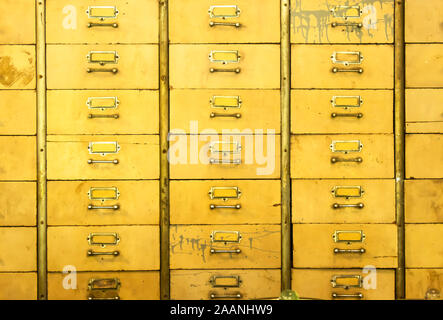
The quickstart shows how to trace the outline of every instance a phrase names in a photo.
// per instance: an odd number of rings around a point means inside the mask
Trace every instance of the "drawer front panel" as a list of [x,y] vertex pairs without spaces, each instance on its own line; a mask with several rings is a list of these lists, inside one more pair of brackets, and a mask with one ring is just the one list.
[[295,224],[293,227],[293,266],[296,268],[356,268],[363,267],[367,265],[373,265],[378,268],[395,268],[397,265],[397,230],[395,224],[363,225],[351,225]]
[[235,43],[280,42],[280,7],[278,2],[271,0],[261,0],[259,4],[253,0],[220,1],[198,0],[184,1],[176,0],[170,2],[169,8],[170,30],[170,38],[172,43]]
[[443,104],[443,90],[437,89],[407,89],[405,101],[406,107],[406,133],[443,133],[443,114],[440,106]]
[[441,61],[443,48],[443,44],[407,44],[406,47],[405,57],[406,87],[443,87],[443,76],[442,78],[443,67]]
[[441,13],[443,10],[443,3],[438,0],[430,0],[426,1],[416,0],[409,0],[405,2],[405,38],[406,42],[443,42],[443,35],[441,31],[442,21]]
[[[368,88],[372,89],[386,89],[393,88],[393,47],[389,45],[362,45],[358,46],[354,45],[327,45],[323,46],[313,45],[297,45],[292,47],[292,88],[329,88],[364,89]],[[383,68],[379,67],[382,60]],[[333,61],[334,53],[336,62]]]
[[0,144],[2,147],[2,157],[0,157],[0,180],[36,180],[36,137],[20,137],[2,136],[0,139]]
[[[157,179],[159,176],[159,161],[158,157],[159,147],[158,136],[50,136],[48,139],[48,179],[66,179],[70,180],[83,179]],[[100,151],[107,151],[101,154]]]
[[405,236],[406,241],[405,248],[406,268],[443,268],[443,245],[441,240],[441,236],[443,232],[443,224],[407,224],[405,228],[406,231]]
[[173,225],[170,231],[170,269],[198,268],[202,269],[251,268],[279,268],[281,264],[281,254],[280,250],[281,242],[281,230],[280,225],[252,226],[242,225],[187,226],[177,225]]
[[158,42],[158,2],[154,0],[149,0],[127,1],[122,0],[110,1],[104,1],[76,0],[74,6],[71,1],[61,0],[47,0],[47,24],[47,43],[154,43]]
[[256,180],[227,180],[223,181],[170,181],[170,195],[171,203],[170,208],[171,224],[230,224],[276,224],[280,223],[280,204],[281,200],[280,187],[280,180],[274,180],[264,181]]
[[3,0],[0,4],[0,30],[2,30],[2,38],[1,36],[0,44],[31,44],[35,43],[35,1],[31,0]]
[[[49,45],[47,49],[47,65],[48,89],[158,89],[158,45],[134,45],[130,46],[122,45]],[[103,67],[100,63],[104,63]]]
[[48,184],[48,225],[104,225],[159,224],[159,181],[74,181],[70,182],[64,181],[50,181]]
[[327,300],[395,300],[395,270],[367,269],[307,269],[292,269],[292,288],[298,293],[300,297]]
[[4,91],[0,91],[0,100],[2,103],[2,108],[0,108],[0,119],[2,119],[0,134],[9,135],[31,135],[36,134],[36,95],[34,91],[24,91],[6,90]]
[[292,219],[293,223],[395,223],[395,184],[394,180],[292,180]]
[[389,90],[317,90],[292,90],[291,97],[291,133],[393,133],[393,92]]
[[0,300],[37,300],[37,273],[0,273],[0,285],[1,289],[0,294]]
[[369,2],[358,0],[335,0],[326,2],[322,0],[311,0],[300,2],[292,2],[291,41],[295,43],[392,43],[394,38],[394,0]]
[[[160,281],[159,272],[151,271],[149,272],[81,272],[74,274],[48,273],[48,299],[51,300],[160,300]],[[72,280],[76,281],[76,288],[72,287]]]
[[[124,270],[155,270],[159,269],[159,226],[118,226],[108,227],[99,226],[95,227],[48,227],[48,271],[62,271],[66,265],[72,265],[76,267],[78,271],[101,271]],[[145,247],[149,244],[149,248]]]
[[0,45],[0,89],[36,89],[36,84],[35,75],[36,71],[35,58],[35,46],[31,45],[22,45],[18,46],[8,45]]
[[[297,135],[292,137],[291,142],[292,161],[291,173],[293,178],[393,178],[394,172],[393,135],[341,135],[327,136]],[[361,147],[359,152],[358,143]]]
[[406,269],[406,299],[427,299],[431,300],[436,299],[440,300],[442,296],[443,284],[443,269]]
[[36,237],[36,228],[26,227],[22,227],[14,228],[6,227],[4,228],[0,228],[0,261],[2,261],[0,268],[0,272],[9,271],[36,271],[36,248],[37,244]]
[[219,300],[224,299],[235,300],[239,299],[252,300],[256,300],[279,297],[281,292],[280,285],[281,271],[277,269],[269,269],[265,270],[175,270],[171,271],[171,300]]
[[150,91],[103,90],[71,91],[56,91],[52,90],[47,92],[48,118],[48,134],[158,134],[159,130],[159,112],[158,91]]
[[279,178],[280,174],[280,136],[272,135],[244,135],[242,136],[225,134],[225,136],[209,135],[192,136],[180,135],[174,135],[170,136],[171,145],[169,154],[171,179],[243,179],[258,178],[262,179]]
[[0,226],[35,226],[36,224],[37,205],[36,192],[37,187],[35,182],[0,182]]
[[406,163],[406,178],[443,178],[443,136],[438,134],[410,134],[406,136],[406,147],[405,151]]
[[238,88],[253,89],[257,88],[270,89],[275,89],[280,87],[280,69],[275,67],[280,65],[280,50],[279,45],[170,45],[170,82],[172,88]]
[[[191,130],[191,122],[198,121],[198,133],[209,128],[217,130],[218,134],[225,130],[256,130],[260,129],[265,130],[271,129],[278,133],[280,132],[280,92],[277,90],[171,90],[170,97],[171,128],[173,132],[180,132],[184,130],[189,134]],[[193,104],[188,102],[193,100]]]
[[405,221],[408,223],[443,223],[443,212],[441,208],[443,208],[443,180],[405,180]]

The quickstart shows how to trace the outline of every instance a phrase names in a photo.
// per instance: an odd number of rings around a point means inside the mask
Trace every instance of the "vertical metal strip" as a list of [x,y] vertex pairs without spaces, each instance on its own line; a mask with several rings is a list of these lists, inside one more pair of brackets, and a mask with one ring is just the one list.
[[160,6],[159,25],[159,52],[160,100],[160,184],[160,248],[161,252],[160,273],[160,292],[162,301],[170,299],[170,284],[169,261],[169,166],[167,154],[169,145],[168,141],[169,125],[169,68],[168,13],[168,0],[163,0],[158,2]]
[[404,189],[405,167],[405,54],[404,31],[404,0],[397,0],[395,3],[395,42],[394,46],[395,64],[395,73],[394,94],[395,104],[394,111],[395,153],[395,176],[396,186],[395,191],[396,215],[398,242],[398,267],[396,270],[396,299],[405,299],[405,244],[404,209]]
[[45,0],[36,0],[36,49],[37,59],[36,63],[37,67],[37,248],[38,300],[47,300],[47,222],[46,218],[47,206],[47,183],[46,160],[46,66],[45,21]]
[[281,220],[282,225],[281,242],[282,257],[281,284],[282,290],[291,289],[291,195],[290,164],[290,62],[290,5],[289,0],[281,0],[281,84],[281,202]]

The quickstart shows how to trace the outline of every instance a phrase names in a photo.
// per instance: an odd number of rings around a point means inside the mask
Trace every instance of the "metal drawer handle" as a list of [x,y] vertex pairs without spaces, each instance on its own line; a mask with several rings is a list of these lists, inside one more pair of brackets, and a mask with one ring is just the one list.
[[106,209],[119,210],[120,208],[120,206],[119,205],[107,206],[100,206],[88,205],[88,210],[95,210]]
[[330,26],[334,28],[340,26],[353,27],[362,28],[363,26],[363,24],[362,23],[352,22],[332,22]]
[[240,293],[224,294],[220,295],[215,293],[210,293],[210,295],[209,295],[211,299],[240,299],[242,298],[242,294]]
[[237,74],[241,72],[241,69],[239,68],[222,69],[218,68],[211,68],[208,70],[212,73],[219,72],[230,72],[237,73]]
[[234,205],[217,205],[211,204],[210,207],[211,210],[216,209],[241,209],[241,205],[240,204]]
[[350,294],[342,294],[332,293],[332,298],[356,298],[361,299],[363,298],[363,294],[362,293]]
[[107,72],[111,73],[116,74],[118,73],[118,69],[116,68],[109,69],[93,68],[87,68],[87,73],[100,72]]
[[118,23],[88,23],[87,26],[88,28],[97,27],[109,27],[118,28]]
[[337,113],[333,112],[335,113],[331,113],[331,118],[344,117],[355,117],[359,119],[363,117],[363,113]]
[[344,162],[351,162],[362,163],[363,159],[361,157],[351,158],[345,158],[335,157],[331,157],[331,163]]
[[119,114],[101,115],[103,114],[88,114],[88,119],[101,118],[108,118],[117,119],[119,118]]
[[334,203],[332,206],[333,209],[338,209],[342,208],[351,207],[361,209],[365,208],[363,203],[351,204],[344,204]]
[[91,295],[89,295],[88,298],[88,300],[120,300],[120,297],[117,295],[113,297],[95,297]]
[[118,159],[110,160],[98,160],[88,159],[87,163],[90,164],[100,163],[113,164],[118,164],[119,162],[119,160]]
[[334,73],[343,72],[355,72],[360,74],[363,73],[363,68],[357,68],[347,69],[343,69],[335,67],[330,70]]
[[103,252],[95,252],[92,250],[88,250],[87,252],[87,256],[95,256],[106,255],[119,256],[119,251]]
[[239,119],[241,118],[241,113],[227,114],[215,113],[213,112],[210,114],[210,118],[221,117],[231,117]]
[[241,249],[226,250],[224,249],[212,249],[211,247],[210,252],[211,254],[226,253],[232,253],[239,254],[241,253]]
[[209,161],[210,164],[241,164],[241,159],[228,160],[226,159],[218,159],[210,158]]
[[362,254],[366,252],[367,251],[363,248],[357,249],[344,249],[334,248],[333,252],[336,254],[344,254],[348,253],[357,254]]
[[210,21],[209,24],[210,27],[221,26],[231,26],[236,28],[240,28],[241,26],[241,24],[239,23],[221,22],[218,22]]

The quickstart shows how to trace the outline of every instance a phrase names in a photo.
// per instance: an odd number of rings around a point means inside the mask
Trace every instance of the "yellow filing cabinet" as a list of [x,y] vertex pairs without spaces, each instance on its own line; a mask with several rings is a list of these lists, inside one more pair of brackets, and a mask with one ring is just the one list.
[[235,300],[239,299],[252,300],[256,300],[274,298],[280,296],[280,271],[275,269],[270,269],[256,270],[250,269],[248,270],[175,270],[171,271],[171,299],[176,300],[218,300],[222,299]]
[[270,0],[261,0],[259,4],[253,0],[222,1],[218,0],[192,0],[188,1],[172,0],[169,3],[170,28],[169,35],[171,43],[275,43],[280,42],[280,6],[278,1]]

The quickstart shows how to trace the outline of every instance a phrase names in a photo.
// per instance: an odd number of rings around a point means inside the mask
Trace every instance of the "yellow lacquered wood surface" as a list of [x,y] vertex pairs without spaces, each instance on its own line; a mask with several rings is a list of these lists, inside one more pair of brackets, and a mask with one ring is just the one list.
[[37,277],[36,273],[0,273],[0,300],[37,300]]
[[36,263],[36,247],[37,249],[36,229],[31,227],[5,227],[0,229],[0,261],[2,261],[0,268],[1,272],[10,271],[14,272],[19,271],[36,271],[37,266]]
[[35,0],[3,0],[0,5],[0,27],[1,33],[0,44],[34,44],[36,39],[35,32]]
[[0,182],[0,226],[36,226],[36,205],[37,201],[36,192],[36,182]]

